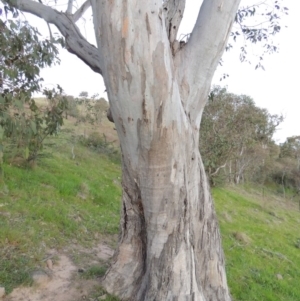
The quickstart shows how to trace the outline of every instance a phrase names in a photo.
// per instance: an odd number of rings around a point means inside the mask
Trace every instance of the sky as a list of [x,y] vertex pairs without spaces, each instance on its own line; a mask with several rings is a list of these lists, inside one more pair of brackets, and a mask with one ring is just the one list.
[[[238,94],[245,94],[251,96],[258,107],[267,108],[271,114],[284,114],[285,120],[279,127],[274,137],[277,142],[283,142],[287,136],[300,135],[300,104],[299,100],[300,96],[297,85],[300,78],[299,74],[300,70],[300,57],[299,53],[300,43],[299,39],[300,19],[297,14],[300,10],[300,0],[284,0],[284,6],[289,7],[289,15],[284,17],[282,21],[282,30],[274,39],[274,43],[279,46],[279,53],[265,56],[263,63],[265,70],[259,69],[255,70],[255,65],[246,63],[240,63],[239,58],[238,46],[232,50],[224,53],[223,60],[223,66],[218,68],[213,79],[213,84],[218,85],[227,86],[230,92]],[[89,95],[98,94],[106,98],[105,88],[101,76],[95,73],[75,56],[70,54],[65,49],[60,52],[61,65],[42,70],[41,74],[44,79],[44,84],[49,87],[60,84],[66,93],[71,95],[78,96],[81,91],[87,91]],[[191,33],[202,1],[187,0],[184,18],[180,28],[181,33]],[[86,13],[86,20],[79,25],[83,34],[91,43],[95,44],[93,33],[93,27],[89,22],[90,16]],[[41,32],[49,35],[46,23],[35,17],[25,16],[31,24],[38,27]],[[250,59],[252,54],[254,55],[257,50],[253,47],[249,47]],[[219,81],[223,73],[230,74],[225,80]],[[254,0],[243,0],[242,3],[253,3]]]

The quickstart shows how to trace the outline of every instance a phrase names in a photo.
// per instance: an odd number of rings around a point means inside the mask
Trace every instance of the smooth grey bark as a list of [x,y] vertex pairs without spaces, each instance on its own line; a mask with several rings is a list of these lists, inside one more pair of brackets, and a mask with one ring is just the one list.
[[73,6],[73,4],[74,0],[68,0],[68,4],[66,12],[66,14],[70,14],[68,15],[72,14]]
[[80,19],[90,6],[91,5],[90,0],[88,0],[84,2],[78,10],[74,13],[73,17],[73,21],[76,22]]
[[[123,186],[121,229],[119,244],[113,263],[102,284],[109,292],[117,295],[123,300],[162,300],[231,301],[226,279],[224,259],[219,229],[206,177],[198,148],[200,120],[207,98],[213,74],[224,50],[240,0],[204,0],[195,26],[187,43],[174,48],[176,29],[180,23],[185,1],[172,0],[166,1],[109,0],[105,1],[90,0],[87,4],[92,6],[95,33],[98,46],[97,51],[89,51],[90,45],[82,40],[74,21],[76,15],[68,16],[30,0],[11,0],[12,5],[37,15],[56,25],[66,38],[71,52],[76,54],[95,70],[103,75],[109,99],[111,116],[115,124],[121,144],[123,173],[122,188]],[[69,42],[71,38],[79,40],[78,44]],[[170,12],[174,12],[175,18],[171,18]],[[82,52],[82,45],[88,51]]]

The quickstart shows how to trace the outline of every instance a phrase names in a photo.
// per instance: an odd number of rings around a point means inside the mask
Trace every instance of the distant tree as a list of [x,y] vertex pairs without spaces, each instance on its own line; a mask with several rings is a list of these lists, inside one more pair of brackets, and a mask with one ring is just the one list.
[[204,166],[212,184],[215,185],[219,181],[231,181],[238,183],[244,176],[246,171],[250,171],[255,172],[259,167],[268,153],[268,146],[272,141],[272,137],[277,127],[282,120],[282,117],[277,115],[271,115],[267,110],[257,107],[253,101],[249,96],[241,95],[237,95],[227,92],[226,88],[222,88],[217,86],[212,89],[207,105],[204,111],[201,125],[200,138],[200,150],[203,156]]
[[109,106],[108,101],[107,101],[103,98],[102,98],[95,100],[92,112],[94,115],[94,119],[96,123],[101,124],[103,118],[106,114],[109,108]]
[[82,98],[88,98],[88,92],[86,91],[82,91],[81,93],[80,91],[79,97]]
[[76,99],[75,98],[75,97],[71,95],[67,95],[65,96],[64,96],[66,100],[67,104],[67,109],[65,113],[65,117],[68,118],[68,116],[71,116],[77,118],[79,115],[80,114]]
[[276,168],[273,172],[273,178],[275,182],[281,185],[284,193],[287,187],[298,192],[300,191],[300,136],[293,136],[287,138],[285,142],[280,145],[280,152],[279,157],[276,163]]
[[300,170],[300,136],[291,136],[293,137],[288,137],[285,142],[280,145],[280,158],[289,157],[296,159],[297,163],[297,169]]
[[105,116],[109,107],[109,105],[107,101],[103,98],[98,98],[98,94],[96,94],[90,97],[83,95],[89,95],[82,92],[81,92],[78,99],[77,97],[75,100],[76,104],[81,107],[80,108],[80,112],[77,117],[78,122],[88,122],[93,125],[96,124],[101,124],[103,116]]
[[276,163],[280,152],[279,147],[274,141],[270,141],[267,145],[261,146],[261,144],[256,144],[252,149],[252,153],[253,159],[252,163],[247,168],[243,177],[245,181],[250,181],[262,185],[266,185],[272,182],[272,175],[275,169]]

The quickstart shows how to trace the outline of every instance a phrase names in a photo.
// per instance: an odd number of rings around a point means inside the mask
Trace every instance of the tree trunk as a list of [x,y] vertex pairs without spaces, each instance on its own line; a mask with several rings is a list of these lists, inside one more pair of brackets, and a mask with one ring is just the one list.
[[206,177],[198,149],[198,132],[190,130],[180,134],[173,128],[169,128],[159,135],[150,150],[140,158],[140,167],[137,174],[133,171],[129,161],[123,157],[123,206],[121,222],[121,234],[119,244],[112,267],[108,272],[104,281],[104,285],[108,292],[113,293],[125,300],[170,300],[225,301],[230,300],[227,285],[219,229]]
[[[168,300],[227,301],[231,300],[227,284],[224,260],[218,224],[216,218],[207,180],[199,152],[199,130],[202,113],[209,92],[211,80],[230,31],[231,23],[222,32],[216,31],[216,35],[221,35],[218,43],[214,44],[216,37],[212,32],[208,35],[200,35],[197,39],[211,40],[213,47],[209,50],[196,48],[193,52],[184,45],[175,56],[165,29],[161,8],[153,1],[137,5],[133,11],[127,1],[93,1],[92,4],[98,47],[103,57],[101,67],[110,103],[111,113],[119,136],[122,153],[123,188],[121,230],[119,245],[114,261],[103,282],[105,289],[125,300],[145,301],[152,300],[163,301]],[[204,6],[198,28],[203,28],[207,14]],[[191,38],[190,45],[196,44],[197,33]],[[214,9],[218,11],[218,2],[214,1]],[[201,62],[201,72],[199,72],[197,61]]]

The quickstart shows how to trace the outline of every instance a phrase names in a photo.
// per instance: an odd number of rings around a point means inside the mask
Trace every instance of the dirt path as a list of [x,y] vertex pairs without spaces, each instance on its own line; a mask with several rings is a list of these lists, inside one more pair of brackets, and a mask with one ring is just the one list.
[[[56,258],[53,265],[51,260],[47,260],[48,266],[44,270],[36,271],[33,275],[34,284],[30,287],[21,287],[14,289],[12,293],[2,299],[5,301],[65,301],[86,300],[90,293],[100,282],[95,279],[89,280],[81,279],[78,271],[84,267],[102,263],[110,259],[113,254],[113,250],[105,244],[100,244],[95,247],[90,249],[78,248],[72,248],[59,253],[54,250],[51,251],[49,257]],[[75,256],[82,258],[80,266],[76,266],[71,258]]]

